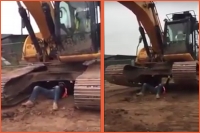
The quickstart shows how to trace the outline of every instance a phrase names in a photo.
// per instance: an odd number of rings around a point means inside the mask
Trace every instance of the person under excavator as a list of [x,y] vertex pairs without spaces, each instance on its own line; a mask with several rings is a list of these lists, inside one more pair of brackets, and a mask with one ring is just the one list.
[[35,102],[38,96],[39,95],[41,94],[42,95],[49,99],[53,99],[53,110],[57,110],[58,108],[58,101],[59,99],[67,97],[67,91],[66,84],[63,82],[58,82],[58,85],[57,85],[50,89],[44,88],[40,86],[36,86],[34,87],[30,97],[29,98],[27,102],[23,103],[22,102],[22,106],[28,107],[32,107],[34,106],[34,102]]
[[[171,78],[169,75],[165,84],[159,83],[160,84],[155,84],[157,82],[154,82],[154,84],[143,83],[145,84],[143,84],[141,89],[139,93],[135,94],[138,96],[145,95],[143,94],[147,91],[150,91],[151,93],[156,94],[156,99],[159,99],[161,94],[163,93],[164,94],[166,90],[165,88],[167,88],[170,80]],[[152,79],[153,81],[153,78]]]

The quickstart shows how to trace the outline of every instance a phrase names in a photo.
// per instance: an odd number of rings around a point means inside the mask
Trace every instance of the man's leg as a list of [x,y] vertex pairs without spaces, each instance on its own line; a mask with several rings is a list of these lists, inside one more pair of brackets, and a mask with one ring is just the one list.
[[162,93],[163,86],[164,85],[160,84],[156,87],[156,98],[159,99],[160,97],[161,92]]
[[34,102],[37,98],[38,95],[41,94],[49,98],[53,97],[52,98],[54,97],[54,92],[45,88],[39,86],[35,86],[33,89],[32,94],[31,92],[31,96],[30,96],[28,101],[22,104],[24,106],[33,106]]
[[55,86],[54,89],[54,97],[53,106],[53,110],[57,110],[58,108],[58,100],[60,99],[60,95],[61,91],[59,86]]
[[154,90],[154,87],[146,83],[145,82],[142,86],[142,88],[140,92],[136,94],[139,96],[141,95],[145,95],[143,94],[147,91],[145,90],[150,90],[150,91]]

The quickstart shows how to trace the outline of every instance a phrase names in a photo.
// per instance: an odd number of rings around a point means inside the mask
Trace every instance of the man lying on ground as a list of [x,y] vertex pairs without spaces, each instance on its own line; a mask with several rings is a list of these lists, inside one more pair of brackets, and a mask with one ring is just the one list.
[[67,90],[66,86],[64,82],[59,82],[57,86],[54,86],[54,87],[50,89],[44,88],[40,86],[35,86],[32,92],[30,97],[29,97],[28,101],[22,104],[22,106],[31,107],[35,106],[34,105],[35,100],[37,99],[38,95],[40,95],[40,94],[46,97],[46,98],[53,99],[53,110],[57,110],[58,108],[58,100],[62,98],[67,97]]
[[171,78],[169,75],[165,84],[159,83],[159,84],[154,86],[146,83],[143,84],[140,92],[135,95],[139,96],[144,95],[144,94],[146,91],[150,91],[151,93],[156,94],[156,99],[159,99],[161,94],[166,92],[164,91],[167,89],[165,89],[168,85]]

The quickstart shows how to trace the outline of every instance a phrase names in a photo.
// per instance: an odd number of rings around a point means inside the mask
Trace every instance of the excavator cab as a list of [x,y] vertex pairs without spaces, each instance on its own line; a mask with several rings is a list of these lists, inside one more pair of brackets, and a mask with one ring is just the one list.
[[187,61],[192,60],[196,60],[198,55],[198,43],[197,45],[198,37],[198,23],[196,18],[194,13],[194,11],[184,11],[186,12],[170,14],[172,17],[169,19],[165,20],[164,34],[163,39],[163,46],[164,44],[163,50],[165,58],[167,59],[176,61],[177,60]]
[[64,49],[60,53],[61,56],[83,54],[88,54],[97,53],[100,49],[100,38],[99,40],[100,33],[100,29],[99,27],[100,25],[97,18],[98,18],[100,12],[99,5],[100,7],[99,2],[85,2],[87,1],[82,2],[62,1],[57,1],[59,2],[55,2],[55,32],[57,37],[56,37],[62,45]]

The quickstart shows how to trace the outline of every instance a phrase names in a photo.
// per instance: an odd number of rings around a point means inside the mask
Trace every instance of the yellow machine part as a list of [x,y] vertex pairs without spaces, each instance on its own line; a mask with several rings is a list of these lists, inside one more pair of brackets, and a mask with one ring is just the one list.
[[[39,62],[38,58],[37,57],[37,53],[35,48],[30,37],[31,36],[27,36],[27,38],[25,40],[23,47],[22,60],[24,60],[28,62]],[[35,33],[36,37],[43,40],[42,34],[40,33]],[[49,51],[48,49],[47,51]]]
[[[191,54],[187,53],[182,53],[184,54],[174,54],[164,55],[163,58],[167,61],[181,61],[179,60],[184,61],[194,61],[193,56],[192,58]],[[138,52],[136,60],[137,65],[138,64],[145,64],[149,62],[149,59],[147,54],[145,48],[143,48]],[[149,47],[150,50],[152,50],[152,47]]]
[[[134,13],[137,17],[137,18],[142,24],[149,38],[152,45],[153,50],[158,53],[162,52],[161,51],[160,47],[159,49],[159,44],[156,34],[157,36],[155,29],[155,25],[159,25],[159,27],[162,32],[162,29],[160,25],[160,21],[158,17],[158,15],[156,15],[156,12],[153,14],[151,9],[147,6],[147,5],[152,2],[143,1],[139,2],[140,1],[117,1],[121,4],[127,8]],[[154,16],[154,14],[156,19],[155,21]]]
[[[48,27],[46,23],[45,17],[43,11],[41,7],[41,2],[39,1],[22,1],[26,8],[31,14],[35,21],[40,31],[40,33],[35,33],[36,37],[42,40],[48,39],[50,37],[50,33]],[[30,36],[28,36],[25,40],[23,47],[22,60],[25,60],[29,62],[39,62],[38,58],[37,57],[37,53],[35,48],[33,44],[32,43]],[[47,2],[50,6],[51,11],[51,15],[54,16],[54,14],[52,6],[50,2]],[[48,52],[49,52],[48,48],[47,51]]]
[[147,63],[149,60],[148,56],[145,49],[146,48],[142,48],[138,53],[136,59],[136,63],[141,64]]
[[[39,38],[42,40],[48,39],[51,36],[49,31],[47,25],[43,11],[41,7],[42,2],[38,1],[23,1],[23,2],[27,9],[31,14],[35,20],[36,24],[37,24],[40,31],[40,33],[37,33],[35,34],[37,38]],[[35,49],[33,44],[32,43],[30,36],[28,36],[25,41],[23,48],[23,50],[22,59],[27,61],[30,62],[39,62],[38,58],[37,57],[36,49]],[[96,53],[92,54],[86,54],[78,55],[60,56],[59,58],[61,62],[67,62],[80,61],[84,61],[94,59],[100,57],[100,53]],[[50,5],[51,13],[51,15],[54,16],[54,11],[52,6],[50,2],[46,2]],[[47,49],[47,53],[49,53],[49,49]],[[54,21],[54,17],[52,17],[53,19]]]
[[[39,62],[38,58],[37,57],[37,53],[35,48],[30,37],[31,36],[28,36],[25,41],[23,47],[23,48],[22,60],[24,60],[28,62]],[[100,57],[100,53],[95,53],[93,54],[74,55],[64,56],[59,56],[59,60],[62,62],[68,62],[85,61],[90,60]],[[35,34],[37,38],[43,39],[41,33],[37,33]],[[47,53],[49,53],[49,49],[47,49]]]
[[59,56],[60,61],[63,62],[72,62],[83,61],[87,61],[95,59],[100,57],[100,52],[92,54],[90,54],[75,55],[63,56]]
[[[51,37],[43,12],[42,8],[41,7],[42,2],[40,1],[22,1],[26,8],[31,14],[35,21],[40,31],[40,33],[37,33],[35,34],[37,38],[40,38],[41,40],[45,40]],[[25,41],[23,48],[22,60],[23,59],[27,61],[37,61],[37,57],[36,50],[32,44],[32,42],[30,36],[28,36]],[[100,53],[95,53],[93,54],[85,54],[79,55],[61,56],[60,59],[61,61],[78,60],[84,60],[96,58],[100,57]],[[48,3],[50,6],[51,13],[53,20],[55,19],[54,16],[54,10],[50,1],[44,3]],[[46,51],[49,52],[49,50]]]
[[[149,38],[152,45],[153,46],[149,48],[152,49],[153,49],[154,52],[159,53],[161,52],[161,49],[159,47],[159,43],[156,35],[155,26],[158,25],[161,32],[162,32],[162,26],[161,28],[159,17],[156,9],[155,8],[152,12],[151,8],[147,7],[149,6],[147,5],[152,3],[152,1],[147,2],[147,1],[125,1],[117,1],[121,4],[127,8],[135,14],[137,18],[142,24]],[[191,55],[190,53],[184,53],[182,54],[177,54],[163,55],[165,60],[170,61],[192,61],[194,60]],[[139,52],[137,56],[136,61],[139,64],[144,64],[149,63],[148,57],[144,47]]]
[[179,60],[184,61],[194,61],[194,59],[191,55],[190,53],[185,53],[181,54],[174,54],[164,55],[164,59],[168,61],[181,61]]
[[45,39],[50,37],[50,33],[48,27],[46,23],[45,17],[43,11],[41,7],[41,2],[39,1],[23,1],[24,4],[29,12],[30,12],[34,19],[38,27],[43,38]]

